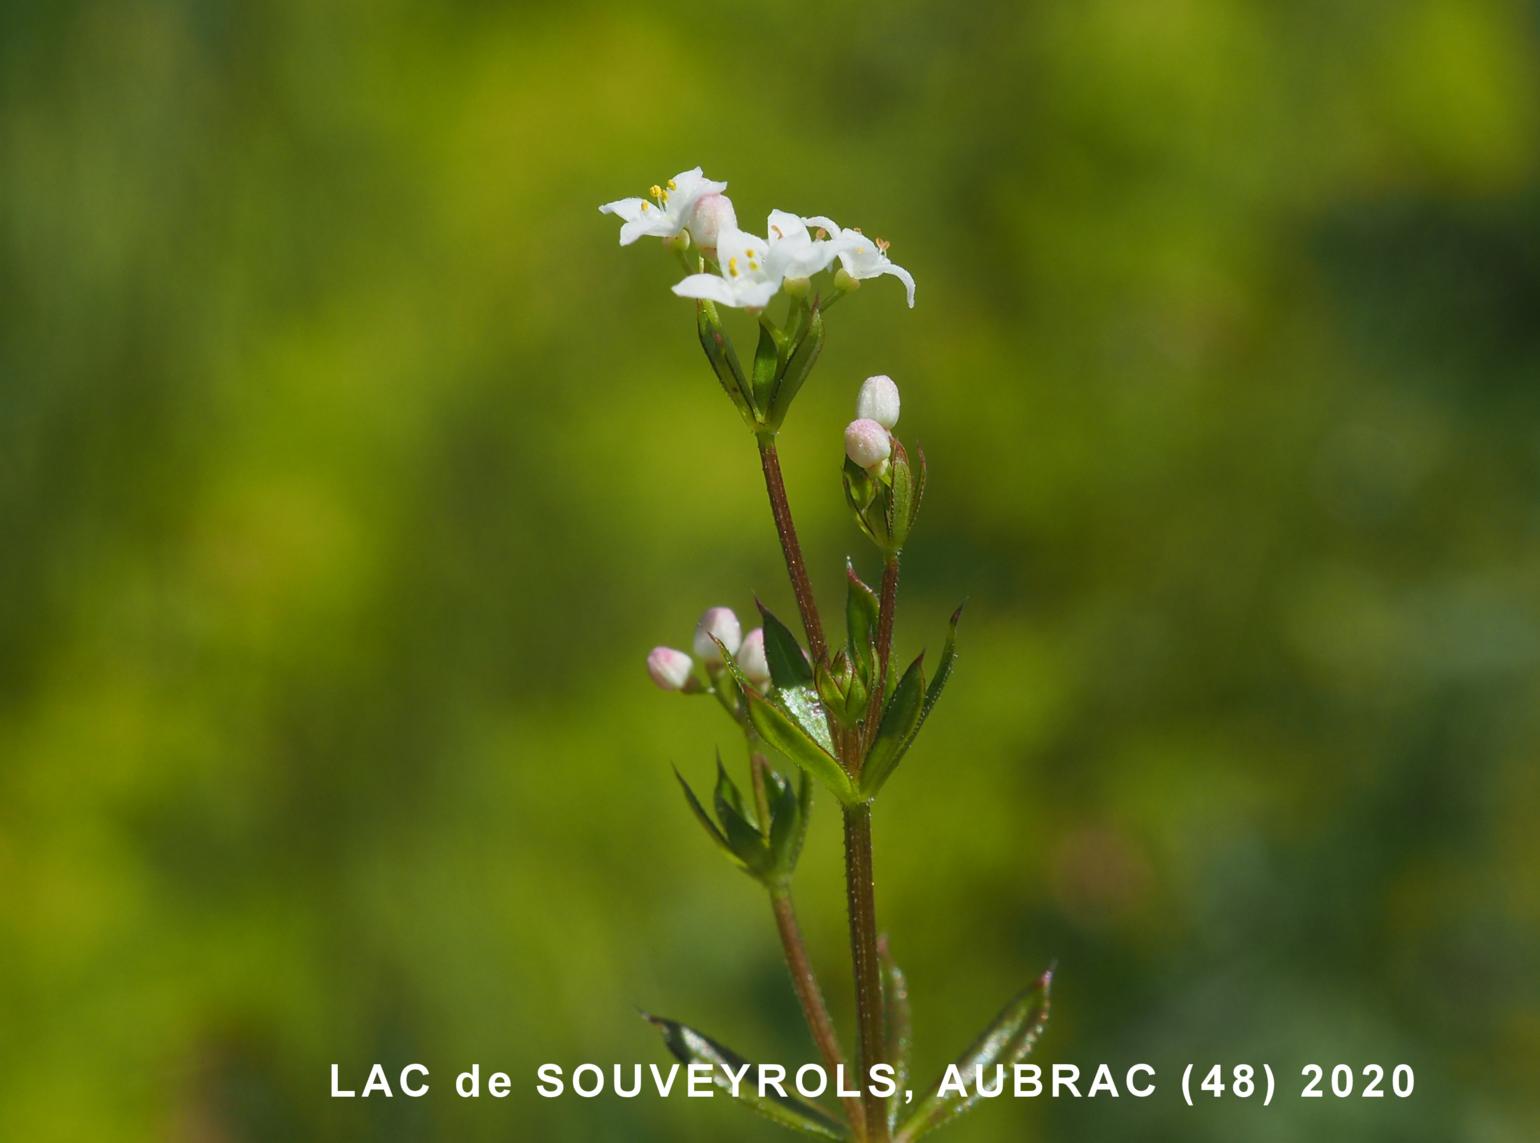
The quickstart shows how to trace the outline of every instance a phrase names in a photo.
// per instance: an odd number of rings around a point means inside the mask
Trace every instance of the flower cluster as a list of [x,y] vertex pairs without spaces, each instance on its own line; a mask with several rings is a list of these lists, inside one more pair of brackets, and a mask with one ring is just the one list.
[[[763,628],[756,628],[744,635],[738,617],[730,608],[719,606],[706,609],[697,625],[692,642],[693,657],[686,652],[666,646],[655,647],[647,656],[647,669],[654,683],[663,690],[699,693],[715,686],[724,666],[723,651],[734,658],[740,672],[755,687],[762,689],[768,685],[771,677],[765,652]],[[704,684],[694,671],[697,659],[704,669],[706,677]]]
[[777,209],[769,214],[765,238],[739,229],[735,208],[724,192],[728,183],[705,179],[699,166],[652,187],[649,198],[627,198],[604,204],[598,209],[621,218],[620,244],[628,245],[647,235],[696,249],[695,270],[672,288],[676,295],[752,311],[763,309],[785,286],[789,292],[805,291],[807,280],[838,263],[834,286],[839,293],[852,291],[864,280],[890,274],[906,286],[908,306],[914,306],[915,281],[910,273],[887,258],[887,242],[867,237],[857,228],[844,228],[825,216],[803,216]]

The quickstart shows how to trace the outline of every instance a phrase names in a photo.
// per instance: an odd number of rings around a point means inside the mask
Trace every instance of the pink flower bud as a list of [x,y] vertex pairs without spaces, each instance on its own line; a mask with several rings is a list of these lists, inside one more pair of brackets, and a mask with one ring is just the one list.
[[844,435],[846,453],[850,460],[864,469],[871,469],[885,462],[892,453],[891,439],[888,429],[874,419],[863,418],[852,421],[846,428]]
[[723,661],[718,641],[724,646],[729,654],[736,655],[742,641],[741,627],[738,619],[731,609],[724,607],[714,607],[707,610],[701,617],[694,636],[693,648],[697,657],[708,666],[719,666]]
[[856,409],[857,417],[871,420],[890,430],[896,426],[900,413],[900,397],[898,388],[891,378],[885,375],[877,375],[868,378],[862,385],[859,392]]
[[755,628],[745,636],[736,656],[738,664],[744,675],[752,684],[762,689],[770,682],[771,676],[765,652],[763,628]]
[[649,674],[656,685],[666,691],[677,691],[683,689],[691,680],[692,662],[690,656],[681,651],[664,646],[657,646],[648,654],[647,667]]
[[731,201],[727,196],[717,193],[704,196],[695,205],[688,228],[696,244],[706,250],[715,250],[721,230],[737,230],[735,210]]

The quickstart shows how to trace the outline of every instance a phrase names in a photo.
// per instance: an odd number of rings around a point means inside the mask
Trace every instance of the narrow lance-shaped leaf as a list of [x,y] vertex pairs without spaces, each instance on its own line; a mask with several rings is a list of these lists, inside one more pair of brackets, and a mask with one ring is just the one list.
[[965,604],[959,604],[950,617],[948,633],[936,672],[927,690],[920,722],[921,726],[938,701],[950,676],[956,660],[956,633]]
[[754,423],[752,393],[748,380],[744,375],[731,340],[720,322],[713,303],[706,301],[697,301],[697,325],[700,342],[707,358],[722,387],[747,422]]
[[[878,953],[881,972],[885,1036],[885,1060],[894,1066],[898,1092],[908,1090],[912,1047],[912,1028],[907,980],[892,957],[886,934],[878,940]],[[896,1097],[888,1103],[890,1131],[895,1130],[903,1102]]]
[[813,682],[813,670],[800,644],[789,628],[761,603],[756,600],[756,605],[761,613],[765,654],[773,685],[780,690],[809,685]]
[[[961,604],[950,617],[948,635],[935,674],[924,694],[916,716],[910,725],[907,735],[900,741],[892,754],[884,753],[875,766],[870,755],[862,768],[862,790],[870,796],[874,795],[891,776],[899,762],[912,745],[929,714],[939,699],[953,669],[956,658],[956,632],[964,608]],[[907,672],[890,699],[879,732],[878,740],[872,749],[875,756],[880,749],[885,749],[884,736],[888,728],[889,712],[894,712],[901,690],[908,678]],[[896,721],[899,713],[908,713],[906,709],[894,715]]]
[[971,1109],[978,1101],[978,1075],[992,1081],[995,1067],[1009,1068],[1026,1057],[1036,1044],[1048,1020],[1052,972],[1051,968],[1031,985],[1013,998],[974,1044],[955,1061],[951,1068],[962,1082],[965,1091],[950,1090],[943,1096],[941,1089],[947,1077],[946,1072],[905,1120],[896,1137],[896,1143],[909,1143],[927,1132],[944,1125]]
[[752,390],[756,408],[769,409],[779,369],[780,359],[780,348],[776,336],[766,323],[761,322],[758,342],[752,368]]
[[728,840],[711,818],[676,766],[674,772],[693,814],[714,842],[731,858],[737,863],[737,856]]
[[[809,688],[797,688],[788,692],[777,692],[773,698],[764,696],[750,688],[735,660],[720,643],[726,668],[739,682],[748,703],[749,717],[754,728],[766,743],[822,782],[847,804],[860,800],[854,784],[832,753],[814,733],[822,726],[824,739],[828,736],[821,710]],[[799,704],[796,715],[781,702],[789,696],[797,697]]]
[[913,740],[923,715],[924,687],[922,652],[911,664],[897,683],[886,704],[876,736],[863,764],[861,774],[861,789],[868,796],[875,795],[890,776]]
[[919,513],[925,491],[928,471],[923,449],[916,443],[916,454],[917,460],[914,468],[915,476],[913,492],[908,511],[909,515],[906,530],[906,535],[911,531]]
[[891,484],[885,523],[887,543],[883,545],[893,551],[901,548],[906,541],[911,521],[911,506],[913,502],[914,478],[906,450],[895,436],[893,444],[890,473]]
[[784,419],[793,400],[805,381],[822,350],[824,339],[824,325],[821,311],[815,308],[812,313],[808,328],[792,352],[782,371],[771,402],[769,421],[773,427],[778,428]]
[[772,809],[770,844],[774,868],[779,874],[788,875],[795,870],[806,833],[807,798],[811,789],[811,780],[806,771],[799,770],[797,788],[775,770],[767,768],[768,793]]
[[718,776],[714,796],[714,801],[718,819],[735,854],[751,873],[760,874],[769,866],[769,853],[763,837],[746,810],[740,792],[728,775],[719,755],[717,761]]
[[[680,1022],[644,1013],[643,1017],[659,1030],[669,1051],[683,1064],[709,1064],[712,1068],[712,1082],[718,1089],[782,1126],[825,1139],[842,1140],[848,1137],[845,1127],[823,1108],[790,1095],[780,1095],[769,1085],[762,1097],[757,1080],[757,1069],[732,1050]],[[741,1081],[734,1092],[731,1076],[738,1076]]]
[[863,678],[870,689],[872,678],[876,635],[879,619],[880,601],[876,592],[857,575],[851,562],[847,559],[847,591],[846,614],[848,644]]

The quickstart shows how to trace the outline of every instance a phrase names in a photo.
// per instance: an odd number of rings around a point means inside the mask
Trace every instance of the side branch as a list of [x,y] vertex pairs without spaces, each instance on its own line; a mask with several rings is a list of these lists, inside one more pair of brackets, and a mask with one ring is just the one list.
[[827,647],[813,591],[801,550],[789,504],[774,438],[768,434],[761,434],[757,438],[767,493],[796,602],[809,645],[809,650],[815,662],[826,661]]

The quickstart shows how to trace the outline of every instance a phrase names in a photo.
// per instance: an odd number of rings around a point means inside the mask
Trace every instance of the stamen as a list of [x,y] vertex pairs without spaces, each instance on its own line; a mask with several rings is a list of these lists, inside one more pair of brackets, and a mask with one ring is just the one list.
[[667,187],[669,190],[673,190],[677,189],[677,184],[675,180],[671,178],[672,179],[667,180]]
[[664,192],[660,186],[654,184],[650,189],[649,193],[652,198],[657,199],[661,201],[665,199]]
[[778,225],[772,225],[771,230],[775,233],[776,237],[782,239],[785,237],[784,233]]
[[890,246],[890,242],[881,238],[876,238],[875,244],[879,251],[881,253],[885,254]]
[[736,278],[740,275],[737,267],[737,257],[730,257],[728,261],[728,269],[729,275]]

